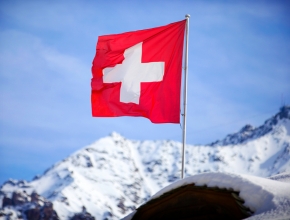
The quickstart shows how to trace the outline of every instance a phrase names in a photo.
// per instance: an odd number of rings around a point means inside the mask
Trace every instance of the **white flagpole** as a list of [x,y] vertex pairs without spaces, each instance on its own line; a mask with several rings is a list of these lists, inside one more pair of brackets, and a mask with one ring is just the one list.
[[184,94],[183,101],[184,108],[183,111],[183,126],[182,145],[182,164],[181,179],[185,178],[184,177],[184,171],[185,157],[185,153],[186,135],[186,115],[187,97],[187,80],[188,62],[188,45],[189,27],[189,21],[190,15],[188,14],[184,17],[186,17],[186,30],[185,49],[185,53],[184,64],[185,62],[184,69],[184,89],[183,96]]

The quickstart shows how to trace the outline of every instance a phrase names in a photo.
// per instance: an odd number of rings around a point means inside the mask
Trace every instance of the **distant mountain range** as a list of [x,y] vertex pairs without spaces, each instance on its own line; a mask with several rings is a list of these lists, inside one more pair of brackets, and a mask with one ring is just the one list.
[[[0,187],[0,200],[4,207],[0,212],[0,218],[18,219],[22,216],[26,218],[32,211],[47,220],[52,215],[51,219],[79,219],[83,216],[87,216],[87,219],[119,219],[126,215],[146,201],[159,190],[180,178],[181,161],[181,143],[167,140],[159,141],[143,141],[129,140],[116,133],[112,133],[110,136],[102,138],[94,143],[79,150],[63,160],[57,163],[30,182],[19,180],[8,180]],[[204,146],[200,145],[187,145],[186,149],[185,172],[187,176],[212,171],[229,172],[267,177],[285,172],[290,172],[290,106],[283,106],[278,113],[269,119],[262,125],[256,128],[250,125],[244,126],[239,132],[228,135],[223,139]]]

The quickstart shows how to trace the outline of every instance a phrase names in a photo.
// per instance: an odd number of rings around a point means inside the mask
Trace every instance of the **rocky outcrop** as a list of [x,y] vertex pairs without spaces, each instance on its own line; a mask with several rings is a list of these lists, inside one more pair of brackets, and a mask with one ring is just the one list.
[[236,133],[230,134],[226,136],[223,140],[217,140],[217,141],[210,144],[210,146],[221,146],[234,145],[246,143],[248,141],[259,138],[272,131],[273,131],[274,126],[275,126],[281,121],[286,120],[290,120],[290,106],[285,105],[281,107],[279,112],[268,120],[266,120],[264,124],[256,128],[251,125],[248,124],[244,126],[241,130]]
[[95,217],[94,217],[89,213],[87,212],[85,207],[83,205],[83,209],[81,213],[77,213],[70,219],[73,220],[96,220]]
[[2,201],[2,206],[3,208],[7,206],[20,206],[26,203],[27,201],[28,203],[28,199],[25,191],[23,192],[18,191],[18,192],[16,191],[12,193],[12,198],[10,198],[6,196],[5,195]]
[[[7,180],[0,188],[0,206],[2,198],[4,207],[11,207],[16,204],[24,210],[30,210],[23,214],[31,219],[39,219],[46,201],[53,203],[55,207],[45,208],[52,212],[44,216],[56,216],[55,210],[60,218],[65,220],[72,219],[90,219],[115,220],[120,219],[148,200],[154,193],[180,178],[181,156],[181,143],[169,140],[152,141],[148,140],[142,141],[127,139],[114,132],[109,136],[101,139],[79,150],[63,160],[58,162],[32,181],[28,182],[21,180]],[[212,172],[243,173],[256,176],[267,177],[290,171],[290,107],[284,105],[279,112],[268,120],[261,126],[257,128],[247,124],[239,131],[212,145],[187,145],[185,149],[185,176],[195,175],[199,173]],[[10,220],[19,219],[17,216],[24,212],[14,212]],[[83,206],[87,207],[87,211],[81,212]],[[4,213],[9,213],[12,209],[7,209]],[[13,193],[20,190],[22,194]],[[35,195],[32,190],[38,191]]]
[[10,199],[8,195],[4,195],[2,201],[2,205],[1,216],[9,217],[13,215],[13,211],[17,214],[17,219],[38,220],[60,220],[56,212],[53,208],[53,203],[47,201],[39,195],[34,191],[29,195],[24,191],[13,191]]

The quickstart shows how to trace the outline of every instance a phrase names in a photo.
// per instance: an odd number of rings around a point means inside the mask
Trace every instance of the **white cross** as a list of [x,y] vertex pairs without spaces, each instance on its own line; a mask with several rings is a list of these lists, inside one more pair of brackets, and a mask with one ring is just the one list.
[[134,103],[139,104],[141,86],[141,82],[158,82],[163,80],[164,72],[164,62],[159,62],[141,63],[142,53],[142,42],[129,48],[124,51],[124,55],[125,59],[123,60],[122,64],[117,64],[116,66],[103,69],[103,83],[110,83],[121,82],[120,102],[127,103]]

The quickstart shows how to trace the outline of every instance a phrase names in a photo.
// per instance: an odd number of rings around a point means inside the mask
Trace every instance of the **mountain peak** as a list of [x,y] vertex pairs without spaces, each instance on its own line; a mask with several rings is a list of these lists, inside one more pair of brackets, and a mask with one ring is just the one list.
[[286,105],[285,105],[281,107],[280,110],[280,112],[276,115],[278,115],[280,119],[287,118],[285,119],[290,119],[290,106]]
[[272,131],[275,126],[281,121],[282,125],[284,120],[290,120],[290,106],[285,106],[281,107],[278,113],[270,118],[264,122],[264,124],[256,128],[252,125],[248,124],[241,128],[238,132],[231,134],[227,135],[224,139],[211,143],[210,146],[222,146],[239,144],[244,143],[252,139],[258,138]]
[[[181,143],[172,141],[134,141],[126,138],[116,132],[112,132],[111,134],[75,152],[68,157],[52,166],[42,175],[30,182],[10,180],[0,186],[0,202],[4,197],[12,199],[18,190],[28,193],[29,202],[34,191],[54,204],[54,208],[60,219],[81,219],[85,218],[89,219],[93,216],[97,219],[105,219],[116,220],[133,211],[136,207],[148,200],[152,194],[179,178],[181,163]],[[197,146],[187,145],[185,152],[185,176],[208,172],[227,172],[248,174],[266,177],[290,171],[290,133],[289,106],[283,106],[277,114],[266,121],[264,125],[256,128],[249,124],[245,125],[239,132],[229,135],[223,140],[218,142],[211,146]],[[7,217],[10,209],[6,208]]]
[[240,133],[249,132],[253,131],[253,130],[256,128],[249,124],[245,125],[240,131]]
[[120,134],[114,131],[112,132],[111,132],[109,136],[115,140],[121,140],[125,138]]
[[279,112],[275,115],[269,119],[265,121],[265,125],[273,127],[271,126],[273,126],[277,125],[279,121],[287,119],[290,120],[290,106],[285,105],[281,107]]

